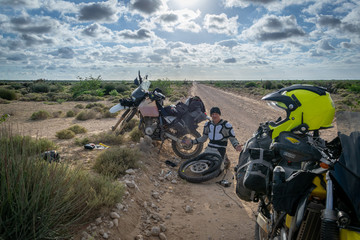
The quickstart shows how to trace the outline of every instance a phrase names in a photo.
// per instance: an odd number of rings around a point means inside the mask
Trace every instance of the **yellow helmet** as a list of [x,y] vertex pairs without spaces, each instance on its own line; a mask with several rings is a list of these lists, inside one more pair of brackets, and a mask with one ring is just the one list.
[[310,85],[302,85],[298,84],[283,88],[275,92],[269,94],[263,97],[262,100],[270,101],[269,103],[273,106],[286,110],[286,119],[282,120],[280,119],[276,122],[270,122],[269,126],[272,131],[272,139],[276,138],[280,132],[297,130],[303,132],[321,129],[331,128],[335,112],[335,107],[329,93],[323,88]]

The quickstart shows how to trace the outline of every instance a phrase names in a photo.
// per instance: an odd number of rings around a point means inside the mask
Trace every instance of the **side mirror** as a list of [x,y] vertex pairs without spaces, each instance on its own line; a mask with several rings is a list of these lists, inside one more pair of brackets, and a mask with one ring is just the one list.
[[142,78],[140,74],[140,70],[138,71],[139,83],[142,84]]
[[139,86],[140,84],[138,78],[135,78],[134,83],[135,85]]

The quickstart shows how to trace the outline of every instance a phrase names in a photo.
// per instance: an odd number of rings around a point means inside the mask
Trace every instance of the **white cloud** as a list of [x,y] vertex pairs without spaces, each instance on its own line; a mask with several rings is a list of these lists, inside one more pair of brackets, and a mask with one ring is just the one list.
[[204,18],[204,29],[205,29],[210,33],[214,33],[230,35],[236,35],[238,31],[238,24],[237,22],[238,16],[230,18],[228,18],[226,14],[222,13],[223,14],[217,15],[206,14]]
[[113,0],[112,1],[95,3],[89,3],[85,4],[83,3],[79,5],[79,17],[78,17],[80,21],[87,21],[108,22],[116,22],[118,19],[117,10],[118,12],[117,5],[117,1]]
[[111,30],[103,26],[98,24],[99,23],[94,23],[84,28],[81,33],[87,37],[96,38],[102,41],[104,41],[115,40],[112,38],[113,34]]
[[306,33],[297,23],[295,16],[291,15],[292,16],[282,16],[270,15],[266,15],[260,19],[253,25],[248,29],[244,30],[242,34],[242,38],[248,39],[252,39],[260,41],[276,41],[302,37],[306,35]]
[[129,5],[130,10],[133,10],[137,12],[146,16],[148,16],[150,15],[158,12],[167,10],[167,7],[166,0],[131,0],[130,3],[130,7]]
[[183,10],[171,11],[163,12],[157,17],[152,18],[153,23],[154,21],[154,26],[157,25],[163,30],[169,32],[173,32],[178,29],[183,31],[196,32],[200,32],[201,28],[195,21],[201,14],[200,10],[194,11],[187,9],[181,9]]

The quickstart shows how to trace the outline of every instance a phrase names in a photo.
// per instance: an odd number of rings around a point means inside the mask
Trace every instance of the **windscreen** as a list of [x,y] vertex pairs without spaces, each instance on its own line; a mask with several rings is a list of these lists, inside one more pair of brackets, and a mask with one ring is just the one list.
[[336,114],[336,120],[339,136],[341,142],[342,148],[342,153],[338,163],[334,167],[333,175],[341,187],[345,192],[352,203],[357,216],[358,220],[360,220],[360,191],[359,193],[360,185],[360,112],[340,112]]
[[140,99],[147,93],[150,86],[151,82],[147,80],[146,80],[142,82],[139,87],[134,90],[131,95],[134,99]]

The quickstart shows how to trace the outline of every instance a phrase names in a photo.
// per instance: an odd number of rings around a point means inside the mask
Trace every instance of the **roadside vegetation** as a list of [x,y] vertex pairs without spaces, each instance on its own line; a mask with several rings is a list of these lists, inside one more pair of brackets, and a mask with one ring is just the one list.
[[200,83],[209,85],[225,90],[241,94],[244,94],[259,99],[269,93],[282,88],[296,84],[308,84],[316,86],[325,87],[330,94],[335,103],[336,111],[360,111],[360,80],[314,80],[310,81],[290,80],[268,80],[264,81],[205,81]]
[[120,202],[124,193],[124,188],[121,184],[101,175],[95,175],[63,163],[48,162],[41,158],[42,152],[56,148],[54,143],[45,139],[37,139],[12,133],[7,123],[0,123],[0,187],[1,191],[0,198],[0,212],[1,216],[0,233],[0,239],[69,239],[84,224],[90,221],[104,207],[114,206],[115,203]]
[[[78,77],[78,81],[53,81],[44,79],[40,79],[32,81],[0,81],[0,103],[7,103],[14,100],[47,102],[47,104],[57,103],[60,104],[67,101],[79,101],[96,102],[104,100],[118,102],[118,98],[123,98],[130,97],[131,93],[137,86],[131,81],[105,81],[100,75],[96,77],[91,76],[87,77]],[[177,81],[165,79],[159,79],[155,80],[151,80],[151,86],[150,90],[157,88],[161,89],[162,93],[167,97],[167,100],[174,103],[182,98],[187,97],[192,82],[188,81]],[[94,107],[106,108],[103,106],[98,106],[93,106],[85,107],[91,109]]]

